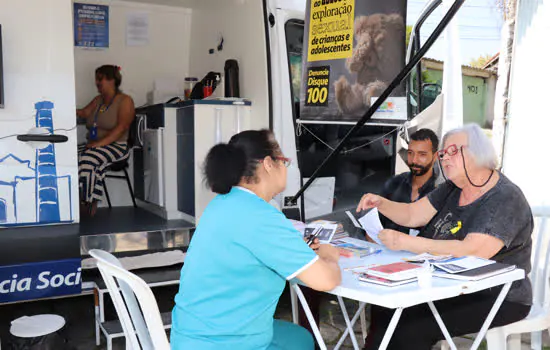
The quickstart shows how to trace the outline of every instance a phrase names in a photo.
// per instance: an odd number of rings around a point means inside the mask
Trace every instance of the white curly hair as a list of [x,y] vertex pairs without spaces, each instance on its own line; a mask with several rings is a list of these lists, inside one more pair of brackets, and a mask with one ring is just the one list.
[[468,141],[468,145],[467,149],[475,161],[478,166],[488,168],[493,170],[496,169],[498,163],[496,153],[490,140],[480,127],[479,125],[471,123],[465,125],[462,127],[451,130],[445,134],[442,141],[443,146],[449,136],[461,133],[466,134]]

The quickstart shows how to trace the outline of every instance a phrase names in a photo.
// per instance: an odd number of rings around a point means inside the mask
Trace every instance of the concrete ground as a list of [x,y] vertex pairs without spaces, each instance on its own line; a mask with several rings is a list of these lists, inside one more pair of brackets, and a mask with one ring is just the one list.
[[[9,336],[9,325],[12,320],[21,316],[48,313],[53,313],[61,315],[66,318],[66,326],[62,334],[68,339],[70,344],[77,350],[91,350],[106,349],[105,338],[101,337],[102,343],[99,347],[95,347],[94,322],[94,305],[93,296],[83,296],[72,298],[0,306],[0,336],[3,350],[9,350],[7,343]],[[321,331],[329,349],[333,349],[336,343],[345,329],[345,323],[335,298],[329,295],[324,295],[321,306]],[[173,306],[173,298],[178,288],[172,287],[155,288],[155,292],[161,311],[169,311]],[[285,291],[277,308],[276,317],[280,319],[291,321],[291,311],[288,291]],[[459,350],[468,349],[473,340],[466,338],[459,338],[457,341]],[[121,350],[125,349],[124,339],[119,339],[114,342],[113,350]],[[522,350],[529,350],[529,335],[524,335],[523,339]],[[357,307],[357,302],[347,301],[347,306],[350,313]],[[550,350],[550,340],[546,331],[544,337],[545,349]],[[359,344],[363,342],[358,322],[356,326],[356,333]],[[351,342],[348,337],[342,349],[353,349]],[[112,310],[107,312],[107,320],[117,316]]]

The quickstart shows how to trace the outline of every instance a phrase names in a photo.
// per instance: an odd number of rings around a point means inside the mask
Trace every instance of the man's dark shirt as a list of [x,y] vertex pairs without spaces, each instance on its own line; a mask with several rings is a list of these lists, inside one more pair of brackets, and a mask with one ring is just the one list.
[[[411,172],[407,172],[395,176],[389,179],[384,185],[381,195],[382,196],[394,202],[411,203],[412,187],[412,176]],[[425,196],[433,190],[437,186],[438,172],[434,167],[433,175],[418,191],[419,195],[417,200]],[[398,225],[380,213],[380,218],[382,225],[386,229],[391,229],[402,232],[409,235],[410,228]]]

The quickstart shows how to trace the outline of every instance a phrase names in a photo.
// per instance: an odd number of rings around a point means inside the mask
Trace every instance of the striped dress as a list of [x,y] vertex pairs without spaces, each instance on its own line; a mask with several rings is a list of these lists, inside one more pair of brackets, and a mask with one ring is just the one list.
[[[106,170],[111,164],[128,158],[130,155],[127,142],[128,136],[128,131],[115,142],[105,146],[87,149],[83,145],[79,150],[79,177],[80,195],[81,201],[90,203],[102,200],[104,193],[104,181]],[[88,130],[93,126],[96,113],[97,117],[96,123],[98,128],[98,140],[104,138],[117,124],[119,105],[122,99],[119,93],[106,110],[101,100],[91,117],[87,121]]]

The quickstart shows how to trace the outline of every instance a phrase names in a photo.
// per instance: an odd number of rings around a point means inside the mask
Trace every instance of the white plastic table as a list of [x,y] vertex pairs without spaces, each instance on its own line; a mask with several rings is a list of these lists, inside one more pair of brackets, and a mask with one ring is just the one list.
[[[345,268],[362,265],[385,264],[400,261],[405,257],[409,257],[415,255],[407,252],[395,252],[384,249],[381,253],[363,258],[341,258],[339,264],[342,271],[342,284],[328,293],[337,296],[347,328],[334,350],[341,346],[348,335],[350,336],[355,350],[359,348],[353,329],[354,325],[367,303],[396,310],[394,313],[379,349],[386,349],[404,309],[413,306],[424,303],[428,304],[445,338],[453,350],[457,349],[433,302],[439,300],[455,297],[464,294],[468,294],[503,285],[502,289],[480,330],[471,348],[477,349],[502,303],[511,286],[512,282],[523,279],[525,275],[524,270],[518,269],[478,281],[461,281],[442,278],[432,277],[432,286],[427,288],[420,288],[417,282],[395,287],[387,287],[358,281],[358,276]],[[322,350],[327,349],[307,303],[299,286],[300,281],[294,279],[291,284],[293,319],[294,323],[298,323],[298,313],[297,298],[302,305],[317,341]],[[359,308],[351,320],[344,305],[343,298],[353,299],[359,301]]]

